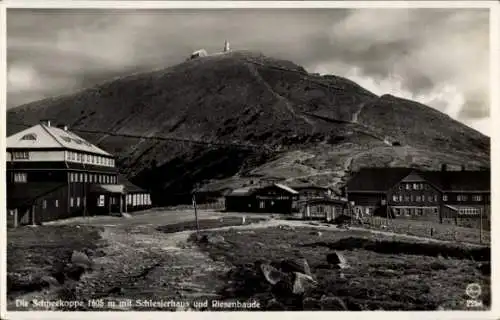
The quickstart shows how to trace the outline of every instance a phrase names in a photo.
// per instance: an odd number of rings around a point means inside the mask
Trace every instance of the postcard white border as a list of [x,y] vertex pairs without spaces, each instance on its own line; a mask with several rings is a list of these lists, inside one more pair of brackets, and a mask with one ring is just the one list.
[[[2,85],[0,91],[0,169],[0,203],[6,203],[5,181],[6,105],[7,66],[6,61],[6,8],[26,8],[109,9],[113,8],[128,9],[215,9],[232,8],[236,9],[253,8],[294,8],[299,9],[314,8],[490,8],[490,63],[491,133],[491,158],[492,182],[500,180],[500,170],[492,164],[500,163],[499,152],[500,130],[497,125],[500,109],[500,83],[499,79],[500,67],[499,54],[500,44],[499,2],[495,1],[297,1],[98,1],[5,0],[0,5],[0,81]],[[375,311],[371,312],[249,312],[78,312],[9,312],[5,311],[6,301],[6,261],[6,206],[0,206],[0,277],[0,319],[109,319],[110,317],[118,319],[175,319],[195,318],[204,319],[241,319],[285,317],[289,319],[319,318],[366,319],[461,319],[487,319],[500,318],[500,297],[497,291],[499,276],[495,275],[494,269],[500,270],[498,260],[500,253],[500,239],[492,233],[492,310],[483,312],[461,311],[394,312]],[[492,230],[498,230],[499,219],[494,213],[496,208],[500,208],[500,196],[498,185],[492,184]]]

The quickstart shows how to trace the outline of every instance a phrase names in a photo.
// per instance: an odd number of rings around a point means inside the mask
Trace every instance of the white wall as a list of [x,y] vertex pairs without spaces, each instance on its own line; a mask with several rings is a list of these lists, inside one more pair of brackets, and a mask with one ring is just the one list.
[[65,155],[64,151],[30,151],[29,154],[29,159],[13,159],[12,154],[8,153],[9,154],[7,158],[8,161],[21,162],[29,162],[52,161],[64,161],[65,157]]

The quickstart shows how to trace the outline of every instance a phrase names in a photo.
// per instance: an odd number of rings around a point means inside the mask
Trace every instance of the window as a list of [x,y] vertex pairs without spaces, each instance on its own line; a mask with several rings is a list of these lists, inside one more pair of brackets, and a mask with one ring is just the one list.
[[406,184],[406,189],[409,190],[411,189],[411,184]]
[[421,216],[423,215],[423,209],[421,208],[416,208],[416,215]]
[[84,182],[87,183],[88,181],[88,175],[86,172],[84,175]]
[[47,207],[47,200],[43,200],[42,205],[43,209],[46,209]]
[[70,199],[70,207],[74,207],[74,199],[72,196]]
[[57,209],[59,206],[59,201],[60,200],[56,199],[54,205]]
[[399,198],[397,195],[393,195],[393,200],[394,202],[398,202]]
[[99,195],[98,201],[97,205],[100,207],[103,207],[105,204],[105,196],[103,195]]
[[413,189],[416,190],[418,190],[418,184],[416,183],[413,184]]
[[27,173],[14,173],[14,182],[19,183],[26,183],[27,181]]
[[416,200],[417,202],[421,202],[422,200],[422,198],[419,194],[417,197],[416,195]]
[[401,183],[399,186],[399,190],[403,190],[403,186]]
[[432,202],[433,200],[433,198],[430,194],[428,197],[428,202]]
[[473,201],[482,201],[482,196],[480,195],[477,195],[473,196]]
[[80,173],[79,178],[79,182],[83,182],[84,180],[83,173]]
[[76,206],[79,207],[80,207],[80,197],[77,197],[76,200]]
[[410,202],[410,196],[406,196],[408,195],[404,196],[405,203],[406,202]]
[[434,198],[434,202],[437,202],[438,201],[438,197],[439,196],[435,195],[432,197]]
[[13,159],[16,160],[28,160],[29,158],[29,152],[13,152],[12,155]]
[[424,188],[425,190],[429,190],[429,185],[428,184],[424,184]]
[[30,133],[32,134],[27,134],[23,136],[20,140],[36,140],[36,134]]
[[127,205],[131,204],[132,202],[132,196],[129,194],[128,193],[126,201]]
[[457,201],[466,201],[468,197],[466,196],[468,195],[457,195]]
[[447,195],[443,195],[443,201],[448,201],[448,196]]
[[438,214],[438,209],[436,206],[433,210],[434,212],[434,214]]

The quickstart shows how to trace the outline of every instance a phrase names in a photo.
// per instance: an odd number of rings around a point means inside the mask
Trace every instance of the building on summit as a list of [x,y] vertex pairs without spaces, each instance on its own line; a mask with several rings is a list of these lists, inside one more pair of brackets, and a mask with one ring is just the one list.
[[[67,126],[61,127],[53,127],[50,121],[46,121],[7,137],[7,197],[8,219],[9,225],[28,224],[37,224],[48,221],[76,216],[84,216],[102,213],[123,212],[127,210],[127,195],[131,185],[124,185],[118,181],[118,173],[113,156],[70,131]],[[141,191],[141,206],[131,204],[128,211],[151,206],[151,201],[148,193]],[[132,193],[137,194],[135,188]]]

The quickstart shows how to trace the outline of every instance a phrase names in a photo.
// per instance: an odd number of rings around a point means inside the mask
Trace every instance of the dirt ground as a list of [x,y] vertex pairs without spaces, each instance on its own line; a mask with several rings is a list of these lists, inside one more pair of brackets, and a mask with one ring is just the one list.
[[[223,257],[218,258],[206,250],[202,250],[198,245],[188,240],[194,231],[166,233],[165,226],[192,221],[194,217],[193,210],[179,210],[173,211],[156,209],[126,218],[105,217],[77,218],[51,223],[46,227],[66,226],[99,227],[102,231],[100,245],[104,255],[97,257],[93,257],[94,267],[92,272],[85,273],[79,282],[71,283],[37,292],[33,292],[9,297],[8,310],[48,310],[46,306],[37,306],[31,303],[29,307],[20,306],[16,301],[31,301],[35,300],[55,301],[62,299],[68,301],[79,301],[80,305],[66,308],[66,310],[129,310],[186,310],[188,305],[182,302],[189,301],[191,308],[194,301],[202,301],[214,299],[229,299],[222,293],[228,284],[227,274],[235,265]],[[312,226],[305,222],[270,219],[268,221],[238,226],[228,226],[212,229],[212,231],[223,232],[228,230],[272,228],[281,225],[289,225],[295,227],[307,226],[333,233],[353,232],[320,225]],[[242,214],[231,214],[207,210],[199,210],[199,219],[220,219],[226,217],[241,217]],[[373,231],[371,234],[394,236],[394,234]],[[423,240],[418,237],[399,237],[408,239]],[[441,242],[436,240],[422,239],[431,242]]]

